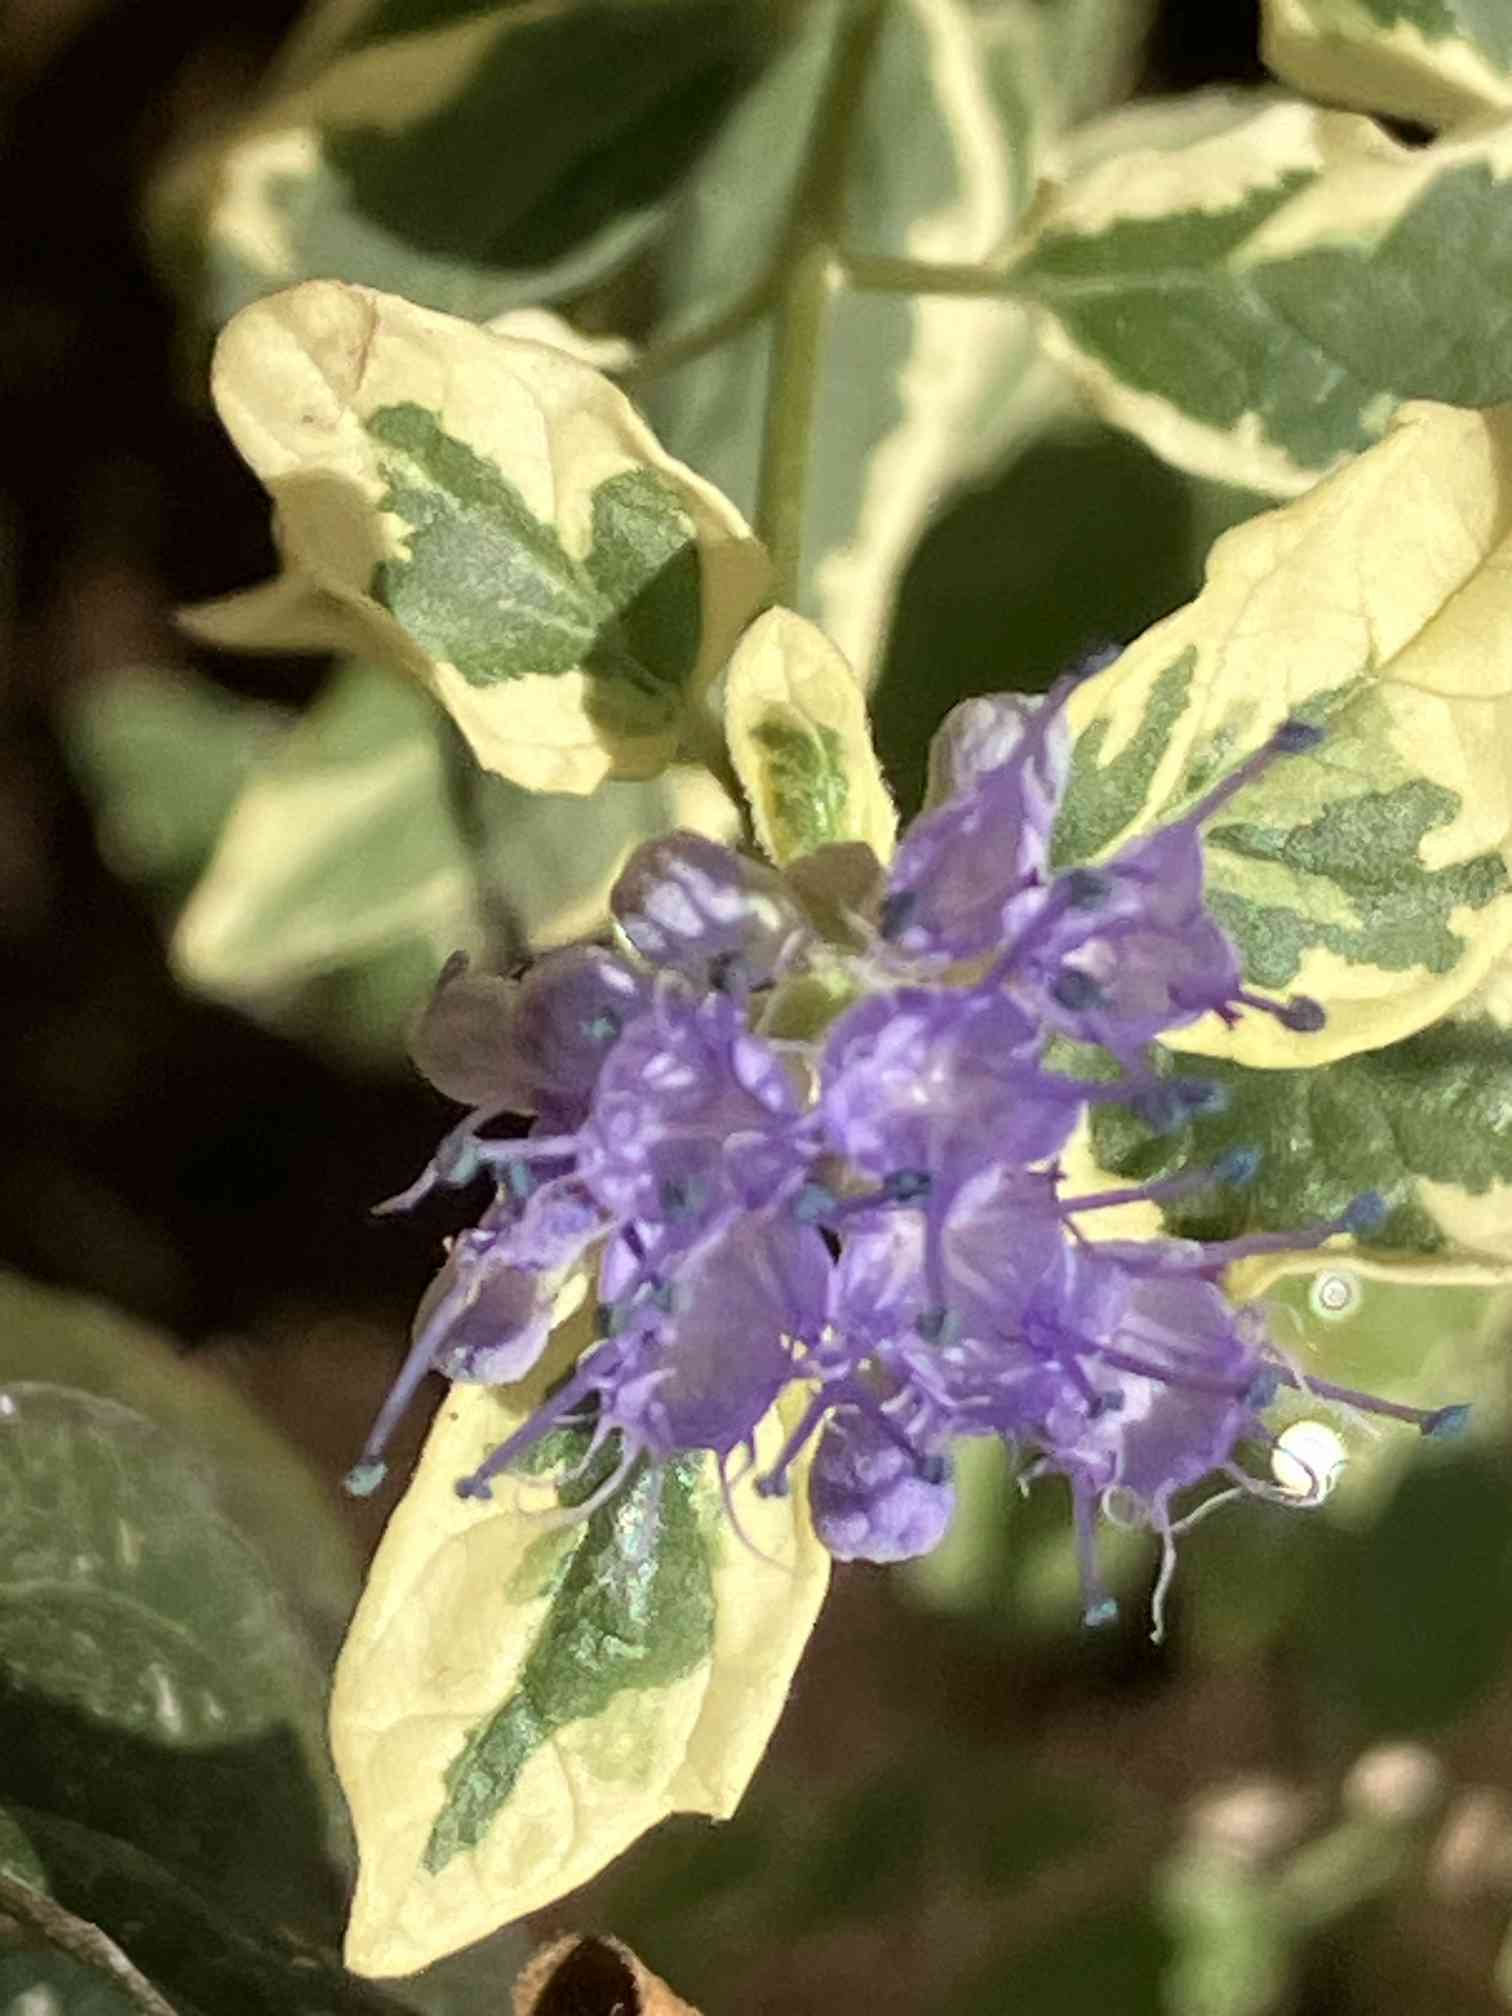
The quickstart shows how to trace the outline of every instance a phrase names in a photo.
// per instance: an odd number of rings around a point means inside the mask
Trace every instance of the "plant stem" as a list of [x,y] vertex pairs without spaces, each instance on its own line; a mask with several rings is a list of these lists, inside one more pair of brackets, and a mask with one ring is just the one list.
[[935,295],[1013,297],[1016,292],[1008,270],[988,264],[933,263],[888,256],[854,255],[843,260],[843,276],[846,284],[861,292],[900,293],[912,296]]
[[0,1911],[37,1934],[49,1945],[106,1978],[144,2016],[175,2016],[174,2010],[113,1940],[96,1925],[69,1912],[45,1894],[0,1871]]
[[791,605],[797,602],[801,577],[803,527],[826,309],[835,283],[836,263],[827,245],[816,241],[799,252],[784,276],[770,354],[767,405],[756,513],[757,529],[772,558],[774,599]]
[[490,859],[489,832],[479,794],[488,780],[468,742],[448,712],[436,708],[436,734],[446,800],[457,839],[468,866],[484,942],[485,958],[489,969],[507,973],[528,956],[529,948],[525,929],[510,899],[498,885]]
[[720,314],[680,335],[649,346],[638,357],[613,374],[623,386],[632,390],[663,376],[721,346],[741,334],[771,308],[777,296],[778,282],[775,266],[758,277]]
[[772,555],[775,598],[791,604],[797,600],[801,574],[802,536],[827,306],[844,273],[839,250],[844,220],[846,176],[868,70],[882,24],[884,0],[852,0],[838,30],[830,68],[817,110],[778,267],[774,324],[756,517],[757,528]]

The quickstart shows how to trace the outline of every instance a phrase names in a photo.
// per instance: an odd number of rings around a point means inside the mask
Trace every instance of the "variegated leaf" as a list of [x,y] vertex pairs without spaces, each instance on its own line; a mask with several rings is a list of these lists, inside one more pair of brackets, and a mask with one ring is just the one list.
[[779,21],[763,0],[733,8],[722,0],[624,0],[588,7],[490,1],[439,9],[428,0],[388,0],[353,11],[347,0],[314,5],[272,85],[233,131],[197,146],[171,166],[151,194],[150,211],[161,253],[201,319],[216,327],[254,300],[307,278],[333,276],[393,291],[430,307],[478,319],[584,288],[631,256],[658,226],[674,188],[778,33]]
[[1262,55],[1270,68],[1298,89],[1321,101],[1385,113],[1431,126],[1451,126],[1459,122],[1512,111],[1512,13],[1501,0],[1263,0]]
[[1512,472],[1512,408],[1474,414],[1423,405],[1406,408],[1386,440],[1303,498],[1232,529],[1212,549],[1203,593],[1141,638],[1072,699],[1076,758],[1055,841],[1061,859],[1087,860],[1185,810],[1289,717],[1304,716],[1325,731],[1313,753],[1280,759],[1224,808],[1205,833],[1211,908],[1239,944],[1252,986],[1316,996],[1329,1016],[1322,1033],[1294,1035],[1265,1014],[1248,1013],[1229,1031],[1213,1016],[1178,1036],[1184,1048],[1250,1065],[1307,1067],[1397,1041],[1446,1015],[1482,981],[1512,936],[1512,600],[1505,591],[1512,554],[1503,501]]
[[[486,958],[512,949],[491,942],[503,927],[536,948],[595,930],[605,914],[608,887],[623,858],[639,840],[678,825],[732,838],[736,811],[702,768],[680,765],[649,782],[606,785],[592,802],[531,793],[481,774],[471,780],[476,853],[458,830],[433,704],[411,684],[378,667],[347,665],[309,713],[255,769],[178,924],[171,956],[187,984],[260,1017],[369,1057],[395,1058],[443,960],[458,949]],[[495,918],[490,891],[509,906],[508,918]]]
[[[799,607],[822,624],[869,686],[876,673],[898,577],[942,491],[994,460],[1064,398],[1057,374],[1045,368],[1024,309],[1006,300],[842,294],[832,303],[820,375]],[[950,261],[985,258],[1008,233],[1031,195],[1057,102],[1056,60],[1065,54],[1043,10],[1014,0],[900,0],[886,11],[850,162],[848,242],[854,250]],[[730,120],[677,208],[657,257],[663,295],[671,307],[659,335],[673,339],[729,310],[745,281],[777,257],[842,5],[816,0],[797,39]],[[770,342],[767,322],[647,386],[644,402],[663,439],[747,510],[754,507]],[[1141,10],[1114,8],[1104,48],[1128,48],[1119,27]]]
[[1361,1250],[1459,1268],[1464,1279],[1512,1279],[1512,1035],[1486,1017],[1449,1016],[1399,1042],[1308,1068],[1263,1071],[1163,1049],[1162,1069],[1208,1078],[1222,1088],[1224,1107],[1157,1136],[1124,1109],[1100,1108],[1091,1122],[1091,1144],[1098,1166],[1118,1176],[1143,1178],[1209,1166],[1234,1149],[1260,1151],[1257,1176],[1241,1188],[1218,1186],[1163,1205],[1162,1228],[1190,1238],[1223,1239],[1258,1231],[1277,1232],[1336,1217],[1364,1192],[1378,1192],[1388,1209],[1381,1227],[1357,1240]]
[[1036,305],[1048,347],[1102,410],[1182,468],[1278,495],[1297,494],[1340,460],[1378,440],[1400,400],[1418,397],[1476,406],[1512,397],[1512,344],[1500,306],[1512,282],[1512,209],[1505,198],[1512,167],[1512,122],[1414,150],[1397,144],[1369,120],[1261,98],[1225,132],[1107,159],[1072,179],[1042,204],[1003,282],[1009,292]]
[[770,610],[747,631],[727,670],[724,721],[732,758],[749,802],[758,839],[779,866],[831,843],[863,841],[880,862],[891,858],[897,817],[872,747],[861,688],[842,655],[817,626],[783,608]]
[[[332,1746],[356,1824],[361,1868],[345,1951],[354,1972],[403,1974],[549,1902],[589,1877],[662,1816],[679,1809],[728,1816],[759,1761],[827,1585],[828,1558],[809,1527],[803,1493],[762,1500],[747,1479],[733,1490],[738,1532],[708,1460],[687,1458],[636,1479],[600,1509],[563,1523],[551,1472],[497,1481],[490,1502],[459,1498],[454,1486],[526,1416],[548,1373],[516,1389],[453,1387],[381,1546],[339,1665],[332,1707]],[[769,1457],[783,1430],[774,1418],[761,1442]]]
[[313,281],[243,311],[222,335],[212,384],[231,437],[270,491],[285,574],[272,587],[189,612],[190,626],[213,641],[287,649],[337,643],[406,668],[428,685],[456,719],[483,766],[531,790],[588,793],[607,777],[649,777],[671,760],[692,707],[764,596],[766,557],[722,495],[663,451],[623,396],[600,374],[558,348],[509,338],[365,289]]

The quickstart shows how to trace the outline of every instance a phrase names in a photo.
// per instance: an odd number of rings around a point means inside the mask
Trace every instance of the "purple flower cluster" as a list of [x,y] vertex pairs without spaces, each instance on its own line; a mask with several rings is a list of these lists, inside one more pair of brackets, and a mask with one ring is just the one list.
[[[597,1338],[530,1420],[457,1487],[477,1497],[555,1427],[579,1423],[618,1452],[605,1494],[639,1464],[707,1450],[721,1470],[755,1461],[755,1429],[789,1387],[791,1435],[757,1480],[763,1493],[784,1493],[801,1455],[815,1528],[837,1558],[895,1561],[933,1548],[952,1517],[951,1446],[961,1436],[1001,1437],[1022,1456],[1023,1474],[1065,1477],[1075,1508],[1089,1621],[1112,1614],[1094,1559],[1098,1513],[1156,1528],[1170,1565],[1182,1494],[1209,1479],[1266,1494],[1240,1451],[1272,1442],[1262,1414],[1280,1386],[1304,1383],[1272,1342],[1260,1309],[1232,1307],[1218,1284],[1235,1258],[1368,1227],[1381,1208],[1368,1196],[1340,1219],[1221,1245],[1089,1238],[1099,1208],[1249,1176],[1251,1156],[1156,1186],[1070,1196],[1058,1160],[1092,1101],[1127,1103],[1160,1126],[1211,1103],[1212,1086],[1157,1077],[1150,1039],[1211,1013],[1269,1012],[1297,1031],[1321,1026],[1315,1003],[1265,1001],[1245,990],[1235,950],[1205,908],[1199,827],[1267,763],[1312,746],[1317,731],[1291,723],[1182,817],[1091,868],[1052,865],[1051,834],[1068,779],[1068,744],[1059,691],[1041,704],[1005,696],[969,702],[950,715],[933,749],[931,802],[904,837],[890,870],[858,873],[854,848],[823,849],[790,878],[698,835],[680,832],[641,847],[614,889],[614,943],[553,951],[512,982],[448,968],[417,1040],[421,1068],[472,1111],[400,1204],[486,1176],[494,1192],[480,1223],[454,1241],[351,1484],[371,1489],[394,1423],[428,1371],[486,1384],[518,1381],[542,1356],[564,1288],[591,1269]],[[1065,1038],[1113,1060],[1111,1074],[1072,1075]],[[1461,1409],[1411,1417],[1428,1433],[1457,1425]],[[532,1119],[522,1139],[487,1131],[506,1113]]]

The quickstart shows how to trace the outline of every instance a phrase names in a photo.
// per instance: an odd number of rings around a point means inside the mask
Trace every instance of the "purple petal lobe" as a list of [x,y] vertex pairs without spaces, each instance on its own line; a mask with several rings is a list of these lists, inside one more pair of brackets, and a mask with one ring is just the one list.
[[567,1130],[579,1124],[586,1112],[600,1073],[622,1033],[646,1013],[650,1003],[650,984],[615,955],[595,945],[576,945],[542,955],[522,981],[516,1008],[514,1036],[518,1067],[534,1094],[532,1108],[552,1130]]
[[816,1532],[830,1553],[839,1560],[899,1561],[931,1551],[943,1537],[954,1514],[954,1484],[911,1454],[867,1415],[848,1409],[831,1417],[820,1438],[809,1480],[809,1502]]
[[531,1111],[532,1093],[514,1049],[513,1028],[519,984],[494,974],[471,972],[464,954],[448,962],[411,1038],[411,1056],[423,1076],[446,1096],[467,1107],[506,1102],[516,1111]]
[[990,1148],[996,1156],[1027,1162],[1049,1157],[1065,1146],[1075,1122],[1079,1102],[1039,1066],[1041,1035],[1025,1011],[1000,990],[903,988],[871,996],[840,1017],[829,1032],[821,1064],[821,1110],[830,1142],[859,1168],[882,1179],[904,1169],[939,1176]]
[[776,871],[697,833],[681,831],[645,843],[633,853],[617,881],[611,900],[611,910],[629,942],[650,965],[671,969],[703,982],[737,960],[750,985],[769,981],[803,931],[802,913]]
[[663,991],[654,1009],[625,1032],[606,1062],[582,1136],[583,1172],[598,1198],[624,1219],[655,1220],[668,1214],[668,1200],[679,1200],[682,1213],[707,1228],[732,1208],[759,1206],[801,1181],[806,1159],[797,1133],[804,1106],[790,1066],[772,1046],[747,1030],[737,1004],[723,995],[697,1000],[692,994]]
[[1069,743],[1058,693],[1037,704],[1009,695],[967,702],[947,716],[931,754],[931,808],[915,821],[903,838],[891,868],[882,929],[904,954],[962,959],[998,950],[1011,928],[1015,903],[1047,874],[1051,833],[1068,772]]

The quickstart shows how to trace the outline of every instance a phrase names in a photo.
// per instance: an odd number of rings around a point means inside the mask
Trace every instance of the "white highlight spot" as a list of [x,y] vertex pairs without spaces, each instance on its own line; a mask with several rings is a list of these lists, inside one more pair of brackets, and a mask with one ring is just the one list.
[[22,1991],[7,2006],[6,2016],[64,2016],[63,2004],[52,1989],[43,1984]]
[[158,1725],[169,1738],[183,1735],[186,1725],[183,1705],[172,1676],[162,1664],[155,1663],[146,1668],[146,1676],[153,1698],[153,1708]]
[[1357,1313],[1362,1297],[1362,1284],[1359,1275],[1347,1270],[1331,1270],[1317,1274],[1312,1283],[1309,1296],[1310,1307],[1317,1316],[1333,1322],[1347,1318]]
[[1282,1491],[1302,1504],[1321,1504],[1333,1491],[1347,1462],[1347,1448],[1337,1432],[1325,1422],[1305,1419],[1293,1422],[1280,1433],[1271,1458],[1272,1474]]

